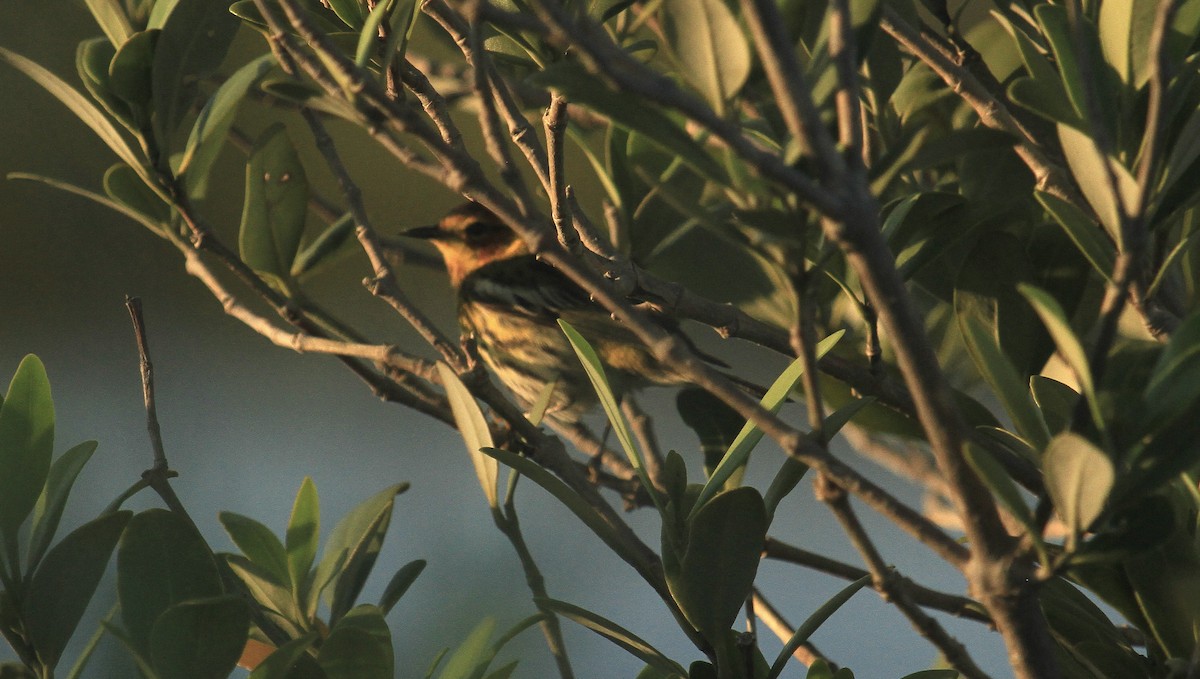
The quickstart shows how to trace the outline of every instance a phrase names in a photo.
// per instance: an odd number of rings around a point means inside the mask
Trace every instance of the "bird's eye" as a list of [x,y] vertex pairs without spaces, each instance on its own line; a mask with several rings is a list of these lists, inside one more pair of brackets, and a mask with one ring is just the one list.
[[463,229],[464,238],[469,242],[476,243],[493,239],[503,229],[499,225],[482,221],[473,221]]

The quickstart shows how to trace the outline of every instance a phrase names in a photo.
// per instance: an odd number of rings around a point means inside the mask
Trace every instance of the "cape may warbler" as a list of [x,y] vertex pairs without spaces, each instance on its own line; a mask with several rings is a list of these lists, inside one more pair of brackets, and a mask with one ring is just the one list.
[[[546,415],[562,423],[573,423],[598,400],[583,367],[556,321],[561,318],[576,328],[592,345],[604,364],[610,383],[617,394],[651,384],[679,384],[686,379],[659,362],[632,332],[615,320],[581,288],[556,269],[534,258],[520,238],[487,209],[470,202],[451,211],[436,225],[409,229],[403,235],[430,240],[444,257],[451,284],[457,289],[459,318],[464,334],[474,337],[481,358],[527,408],[541,396],[547,383],[554,383]],[[657,317],[664,326],[675,330],[672,318]]]

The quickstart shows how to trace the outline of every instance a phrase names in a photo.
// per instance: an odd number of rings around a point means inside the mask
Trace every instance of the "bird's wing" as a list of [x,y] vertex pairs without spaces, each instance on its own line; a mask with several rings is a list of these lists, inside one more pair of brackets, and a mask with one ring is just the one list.
[[556,269],[537,260],[531,256],[522,256],[492,262],[471,273],[460,283],[460,296],[462,300],[492,306],[509,312],[553,321],[566,312],[595,306],[586,292]]

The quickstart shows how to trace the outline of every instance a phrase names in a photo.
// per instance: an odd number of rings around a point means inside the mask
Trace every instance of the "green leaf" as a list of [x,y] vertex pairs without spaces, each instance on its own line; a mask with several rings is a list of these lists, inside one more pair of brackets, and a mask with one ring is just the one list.
[[[1070,126],[1058,124],[1058,133],[1068,165],[1086,199],[1095,211],[1110,237],[1119,245],[1122,241],[1120,226],[1122,205],[1126,211],[1137,206],[1138,192],[1137,181],[1119,161],[1113,158],[1104,159],[1100,156],[1092,139],[1084,133]],[[1110,183],[1104,168],[1106,162],[1115,176],[1121,202],[1110,188]]]
[[554,64],[529,78],[532,84],[559,92],[572,102],[589,109],[628,130],[637,132],[667,153],[678,157],[701,175],[718,183],[727,184],[729,180],[725,172],[698,142],[693,139],[670,118],[657,109],[645,105],[609,88],[601,81],[588,73],[579,64],[564,61]]
[[134,111],[143,111],[144,120],[148,120],[148,112],[144,111],[152,96],[151,72],[156,44],[159,36],[159,30],[148,30],[133,34],[126,42],[119,47],[109,66],[108,81],[111,92],[129,104]]
[[547,598],[536,598],[535,601],[539,607],[571,620],[599,634],[648,665],[660,669],[669,676],[673,673],[686,676],[686,670],[680,665],[666,656],[648,643],[616,623],[588,610],[563,601]]
[[956,670],[950,669],[930,669],[918,671],[907,675],[901,679],[959,679],[960,675]]
[[267,129],[255,143],[247,163],[246,176],[246,191],[239,238],[240,253],[244,261],[252,268],[279,281],[287,281],[301,241],[307,213],[308,187],[305,172],[282,124],[276,124]]
[[509,451],[493,448],[484,448],[483,452],[515,470],[544,489],[574,514],[617,555],[631,565],[639,563],[639,555],[630,549],[612,526],[574,490],[548,471],[528,458]]
[[69,495],[77,477],[96,449],[98,444],[94,441],[87,441],[76,446],[63,453],[50,467],[44,488],[35,505],[33,516],[33,528],[29,544],[29,552],[27,556],[27,570],[32,572],[48,549],[56,532]]
[[[767,675],[767,679],[775,679],[781,675],[794,651],[802,645],[824,622],[856,593],[866,585],[870,583],[870,575],[858,579],[841,590],[821,606],[802,623],[784,646]],[[811,670],[808,676],[813,676]]]
[[560,318],[558,322],[584,368],[598,396],[602,407],[622,447],[656,506],[661,510],[662,500],[658,491],[647,475],[642,457],[610,386],[602,363],[590,343],[568,323]]
[[228,10],[228,3],[209,0],[178,0],[165,21],[155,52],[152,70],[152,85],[156,136],[164,153],[171,150],[171,137],[184,118],[195,96],[200,79],[216,71],[225,57],[240,24]]
[[112,93],[109,81],[108,69],[115,54],[115,48],[106,38],[92,38],[79,43],[76,52],[76,70],[87,91],[109,116],[121,123],[127,130],[136,135],[140,132],[140,127],[136,122],[128,104]]
[[1110,280],[1115,262],[1115,254],[1112,240],[1106,239],[1102,234],[1101,228],[1079,208],[1060,198],[1041,191],[1035,191],[1035,195],[1040,203],[1055,219],[1097,272],[1106,280]]
[[132,514],[128,510],[102,516],[84,524],[69,534],[50,550],[33,575],[24,603],[26,630],[40,660],[51,668],[55,666],[85,611],[106,569],[113,550]]
[[767,517],[762,498],[754,488],[742,487],[716,495],[691,516],[687,524],[687,541],[681,554],[665,543],[663,561],[668,587],[686,618],[708,639],[717,639],[731,628],[752,589],[766,535]]
[[497,464],[495,460],[481,453],[481,449],[494,447],[494,443],[484,415],[473,397],[450,367],[443,362],[438,362],[437,369],[457,426],[462,436],[482,489],[489,506],[493,508],[498,507],[498,496],[497,483],[498,475]]
[[256,602],[261,606],[270,619],[293,636],[300,634],[311,625],[306,614],[301,612],[286,582],[278,582],[270,572],[241,555],[231,554],[221,554],[232,572],[240,579]]
[[1109,457],[1092,443],[1078,434],[1068,432],[1054,437],[1043,454],[1043,469],[1046,488],[1060,516],[1070,531],[1068,546],[1073,548],[1080,534],[1090,526],[1100,514],[1113,486],[1115,477],[1114,467]]
[[292,509],[285,535],[285,547],[288,569],[293,593],[300,599],[310,570],[317,554],[320,529],[320,510],[317,490],[311,478],[306,476],[297,492]]
[[[691,511],[692,518],[696,515],[707,501],[722,489],[727,479],[738,469],[745,465],[751,452],[763,436],[763,432],[752,422],[748,421],[702,489]],[[804,373],[803,359],[797,358],[776,379],[762,399],[760,404],[768,411],[777,413],[801,379]],[[815,349],[815,356],[818,361],[828,353],[845,334],[845,330],[839,330],[819,342]]]
[[246,641],[250,623],[250,612],[245,602],[234,594],[216,597],[190,600],[176,604],[164,611],[155,624],[151,636],[151,655],[152,663],[159,676],[174,679],[224,679],[235,668]]
[[[1078,118],[1082,120],[1087,109],[1085,83],[1082,69],[1079,63],[1080,56],[1090,61],[1099,55],[1087,53],[1080,55],[1075,47],[1065,7],[1045,4],[1035,7],[1034,13],[1043,34],[1050,44],[1065,90]],[[1094,74],[1099,64],[1092,60],[1090,72]],[[1084,30],[1094,30],[1089,23]],[[1090,36],[1094,42],[1094,33]]]
[[995,339],[981,320],[972,315],[958,315],[957,319],[959,328],[976,367],[994,391],[1019,432],[1035,449],[1042,450],[1050,439],[1046,424],[1033,401],[1026,384],[1000,349]]
[[100,27],[114,47],[124,44],[133,32],[133,28],[119,0],[85,0],[86,5]]
[[178,4],[180,0],[155,0],[147,24],[147,28],[162,28],[165,24],[170,15]]
[[421,16],[421,7],[423,3],[416,0],[396,0],[396,9],[392,11],[390,26],[390,36],[381,64],[381,72],[386,72],[395,60],[404,60],[408,46],[417,23],[417,19]]
[[1200,313],[1194,313],[1181,323],[1172,336],[1156,363],[1145,391],[1145,400],[1156,421],[1160,422],[1184,415],[1195,403],[1200,394]]
[[351,214],[346,213],[331,224],[299,252],[292,265],[291,276],[298,279],[319,269],[322,264],[329,262],[333,255],[348,249],[347,246],[357,242],[352,238],[357,226]]
[[46,482],[51,465],[54,437],[55,416],[49,381],[43,364],[37,356],[30,354],[23,358],[12,378],[0,411],[0,531],[6,544],[15,544],[19,528],[36,504]]
[[[335,624],[353,606],[375,563],[391,520],[395,496],[407,490],[408,484],[400,483],[388,487],[359,504],[336,525],[329,535],[315,576],[316,589],[323,591],[330,610],[330,621]],[[310,612],[315,614],[315,599],[317,591],[311,593]]]
[[122,536],[118,550],[117,584],[124,625],[135,648],[145,655],[149,655],[152,631],[157,620],[170,607],[188,600],[220,596],[222,588],[216,565],[206,543],[192,524],[179,515],[164,509],[151,509],[134,516],[129,522]]
[[426,566],[427,562],[422,559],[417,559],[406,564],[396,571],[380,598],[379,607],[386,616],[407,591]]
[[349,27],[356,30],[361,27],[366,16],[366,4],[360,0],[329,0],[329,6],[339,18]]
[[154,232],[160,232],[164,225],[169,223],[171,218],[171,208],[160,196],[147,186],[136,170],[123,163],[116,163],[106,171],[102,182],[106,193],[111,198],[139,215],[141,222],[155,224]]
[[281,541],[268,527],[251,518],[231,512],[219,512],[218,518],[232,540],[247,558],[268,573],[280,584],[289,582],[290,578],[286,551]]
[[1038,540],[1039,534],[1034,517],[1012,478],[1005,469],[992,455],[988,450],[967,440],[962,451],[967,462],[1004,508],[1025,527],[1031,537]]
[[1036,404],[1041,411],[1050,432],[1054,434],[1068,429],[1079,394],[1070,387],[1056,380],[1039,375],[1035,375],[1030,378],[1030,388]]
[[1121,80],[1133,90],[1139,89],[1149,80],[1151,36],[1159,0],[1108,0],[1100,4],[1098,22],[1099,38],[1104,59],[1114,68]]
[[0,58],[33,80],[62,103],[83,122],[123,161],[145,176],[141,158],[135,153],[118,130],[112,124],[105,115],[83,96],[52,73],[34,62],[0,46]]
[[725,110],[725,104],[736,95],[746,81],[751,68],[751,51],[737,21],[725,3],[720,0],[667,0],[661,4],[666,19],[667,35],[688,81],[700,92],[719,115]]
[[496,622],[493,617],[486,617],[472,630],[468,636],[453,652],[449,657],[445,666],[437,679],[467,679],[474,676],[475,671],[479,665],[488,661],[491,650],[490,640],[495,628]]
[[371,59],[373,49],[379,41],[379,27],[389,17],[396,0],[380,0],[370,12],[359,32],[355,53],[355,65],[359,68],[365,68]]
[[191,130],[179,168],[178,173],[184,176],[191,195],[202,195],[209,172],[217,158],[236,116],[237,110],[250,87],[269,71],[274,65],[273,55],[266,54],[251,61],[240,68],[224,82],[208,100],[198,116]]
[[[808,469],[807,465],[789,457],[783,463],[764,495],[765,506],[772,521],[779,503],[790,493],[803,478]],[[875,396],[865,398],[855,398],[826,417],[822,430],[825,440],[831,440],[841,429],[847,423],[864,408],[876,402]]]
[[1021,284],[1017,287],[1033,307],[1050,333],[1060,354],[1072,370],[1084,395],[1092,409],[1093,422],[1102,430],[1106,429],[1106,420],[1101,412],[1087,355],[1082,345],[1072,329],[1061,307],[1053,297],[1044,291],[1034,286]]
[[7,179],[42,183],[65,192],[80,196],[119,213],[136,221],[155,233],[159,233],[161,227],[149,217],[117,201],[85,189],[56,179],[28,173],[11,173],[7,175]]
[[321,647],[318,657],[318,663],[329,679],[393,679],[394,663],[391,634],[380,610],[372,605],[361,605],[348,612],[333,628]]
[[318,633],[314,631],[291,640],[280,646],[259,664],[249,675],[249,679],[285,679],[289,677],[289,672],[319,637]]

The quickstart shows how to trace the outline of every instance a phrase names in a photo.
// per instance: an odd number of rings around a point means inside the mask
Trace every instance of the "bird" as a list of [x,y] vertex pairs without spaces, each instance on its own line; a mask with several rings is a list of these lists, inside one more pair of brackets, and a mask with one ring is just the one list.
[[[629,328],[618,321],[588,293],[559,270],[536,258],[522,239],[490,210],[470,201],[451,210],[435,225],[412,228],[401,233],[405,236],[427,240],[439,250],[458,300],[458,317],[464,336],[472,338],[482,360],[524,407],[529,407],[540,399],[549,384],[553,384],[545,414],[552,422],[574,425],[599,401],[587,375],[557,320],[567,321],[591,344],[604,365],[613,393],[619,396],[652,384],[667,385],[688,383],[686,376],[659,361]],[[675,320],[658,312],[650,316],[667,331],[680,333]],[[702,358],[716,365],[728,367],[715,358],[696,351]],[[694,350],[690,340],[678,334]]]

